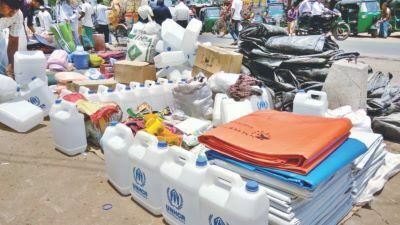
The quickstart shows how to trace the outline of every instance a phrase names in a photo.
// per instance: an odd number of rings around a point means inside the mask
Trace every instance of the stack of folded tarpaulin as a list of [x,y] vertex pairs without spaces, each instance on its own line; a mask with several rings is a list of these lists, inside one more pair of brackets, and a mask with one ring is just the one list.
[[349,213],[353,206],[352,187],[352,162],[367,151],[367,147],[363,142],[349,137],[351,126],[350,120],[343,118],[337,119],[297,115],[290,113],[265,110],[254,113],[216,128],[199,137],[199,141],[211,150],[206,151],[207,156],[212,163],[236,172],[246,179],[256,180],[267,189],[268,197],[270,201],[269,220],[270,224],[336,224]]
[[295,94],[299,89],[310,90],[321,90],[322,84],[325,80],[328,74],[329,69],[334,62],[342,58],[353,59],[358,57],[359,53],[346,53],[339,49],[338,45],[332,40],[330,36],[320,35],[298,36],[289,36],[284,28],[262,24],[254,23],[245,28],[240,35],[241,42],[240,47],[240,52],[244,54],[243,64],[249,69],[251,74],[264,82],[270,88],[274,90],[276,97],[276,108],[282,110],[291,111],[292,104]]

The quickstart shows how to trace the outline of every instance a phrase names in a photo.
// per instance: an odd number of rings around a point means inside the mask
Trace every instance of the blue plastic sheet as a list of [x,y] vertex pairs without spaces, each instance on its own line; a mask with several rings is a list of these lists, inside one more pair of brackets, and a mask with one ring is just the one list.
[[322,162],[319,165],[306,175],[302,175],[286,171],[274,169],[273,168],[261,167],[250,164],[225,156],[212,150],[207,151],[206,154],[209,160],[218,159],[246,169],[258,173],[288,182],[297,186],[311,191],[318,187],[318,185],[328,179],[342,168],[349,164],[355,159],[367,151],[366,145],[358,140],[350,138],[340,146]]

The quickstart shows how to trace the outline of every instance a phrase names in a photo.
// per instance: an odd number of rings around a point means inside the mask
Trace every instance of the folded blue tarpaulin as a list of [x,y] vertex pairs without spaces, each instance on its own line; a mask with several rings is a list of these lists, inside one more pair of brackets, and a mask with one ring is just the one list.
[[365,144],[355,139],[349,138],[332,153],[322,162],[310,172],[306,175],[302,175],[286,171],[265,167],[261,167],[231,158],[212,150],[207,151],[206,154],[209,160],[218,159],[242,168],[258,173],[291,183],[297,186],[311,191],[318,187],[318,185],[329,178],[341,169],[366,152],[367,148]]

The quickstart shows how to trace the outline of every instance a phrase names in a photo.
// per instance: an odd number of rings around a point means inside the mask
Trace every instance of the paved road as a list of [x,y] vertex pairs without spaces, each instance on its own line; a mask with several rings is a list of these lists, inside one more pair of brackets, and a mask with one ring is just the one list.
[[[372,57],[384,58],[395,59],[400,61],[400,32],[392,34],[392,37],[386,39],[376,38],[371,38],[370,36],[364,35],[356,37],[351,37],[344,41],[338,42],[340,48],[344,50],[349,52],[354,51],[360,52],[361,56]],[[204,42],[210,42],[219,44],[224,45],[228,45],[233,41],[228,34],[225,38],[217,38],[216,36],[209,34],[203,34],[199,39],[199,41]]]

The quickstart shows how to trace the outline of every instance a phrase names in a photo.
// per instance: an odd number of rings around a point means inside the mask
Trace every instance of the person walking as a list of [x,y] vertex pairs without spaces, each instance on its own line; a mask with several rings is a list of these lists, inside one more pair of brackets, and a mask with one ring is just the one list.
[[30,31],[34,34],[36,33],[36,31],[33,24],[33,18],[36,10],[40,8],[40,6],[42,6],[44,5],[44,1],[42,0],[26,0],[23,7],[21,9],[23,14],[23,18],[26,19],[27,19],[27,25]]
[[80,16],[78,20],[81,22],[83,30],[82,35],[83,46],[90,49],[94,48],[93,32],[93,28],[94,24],[93,25],[92,15],[94,14],[94,10],[91,4],[85,0],[81,0],[82,2]]
[[295,35],[295,28],[298,15],[298,12],[293,3],[288,11],[287,16],[288,32],[289,36]]
[[179,0],[179,2],[175,7],[175,19],[178,24],[184,28],[186,28],[188,24],[188,22],[190,18],[190,11],[189,7],[187,7],[183,0]]
[[243,5],[243,1],[241,0],[233,0],[231,8],[231,12],[230,25],[229,30],[231,35],[234,40],[235,41],[231,44],[234,45],[238,45],[239,35],[239,26],[242,16],[241,16]]
[[38,16],[40,23],[41,28],[45,31],[50,32],[51,30],[52,18],[50,14],[46,9],[44,6],[40,6],[40,13],[39,11]]
[[[20,32],[23,27],[23,15],[20,9],[24,4],[24,0],[1,0],[0,3],[0,50],[0,75],[7,75],[13,78],[14,53],[18,50]],[[3,30],[9,27],[8,44],[4,34]]]
[[76,45],[80,45],[79,35],[78,30],[78,14],[77,14],[73,0],[58,0],[56,6],[57,23],[61,23],[63,22],[70,25],[72,30],[72,34]]
[[154,17],[155,22],[160,25],[167,19],[172,19],[172,16],[170,11],[169,8],[164,5],[164,0],[157,0],[157,4],[155,8],[153,9]]
[[109,21],[107,15],[107,10],[109,10],[109,8],[103,4],[103,0],[97,0],[97,4],[95,7],[95,16],[97,25],[96,30],[98,33],[103,34],[104,34],[106,44],[110,42],[110,40]]
[[382,4],[381,15],[381,21],[380,25],[379,36],[383,38],[387,38],[388,36],[389,22],[391,18],[391,12],[386,2]]
[[152,17],[154,16],[152,8],[149,6],[148,1],[149,0],[142,0],[141,5],[138,9],[138,12],[139,16],[138,21],[144,23],[148,23],[149,21],[149,17],[153,18]]

